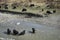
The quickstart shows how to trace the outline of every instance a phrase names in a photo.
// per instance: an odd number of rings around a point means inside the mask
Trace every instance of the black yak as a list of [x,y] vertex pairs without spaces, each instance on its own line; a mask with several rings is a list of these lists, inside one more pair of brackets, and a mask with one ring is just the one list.
[[9,34],[7,35],[11,34],[11,31],[8,27],[6,34]]
[[12,9],[16,9],[16,5],[15,7],[14,5]]
[[32,33],[35,33],[35,28],[32,28]]
[[7,9],[9,8],[5,6],[5,9]]
[[4,6],[5,9],[8,9],[8,5],[6,3]]
[[35,28],[32,28],[32,31],[29,31],[29,33],[33,33],[34,35],[35,31]]
[[14,29],[13,31],[13,35],[18,35],[18,31]]
[[26,11],[28,10],[24,8],[23,7],[22,12]]
[[56,10],[53,10],[53,13],[56,13]]
[[1,5],[0,7],[1,9]]
[[52,14],[52,12],[48,11],[45,12],[48,14]]
[[35,5],[34,4],[30,4],[30,7],[34,7]]
[[44,11],[44,9],[41,10]]

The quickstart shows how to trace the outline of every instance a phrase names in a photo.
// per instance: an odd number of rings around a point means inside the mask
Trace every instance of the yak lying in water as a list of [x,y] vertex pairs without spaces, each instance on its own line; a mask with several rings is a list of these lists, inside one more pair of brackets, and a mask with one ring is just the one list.
[[13,31],[13,35],[18,35],[20,33],[18,31],[14,29]]

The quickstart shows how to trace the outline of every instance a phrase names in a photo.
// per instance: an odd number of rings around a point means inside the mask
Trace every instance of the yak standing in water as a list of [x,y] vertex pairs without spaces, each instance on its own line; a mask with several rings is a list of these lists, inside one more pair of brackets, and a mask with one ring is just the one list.
[[35,28],[32,28],[32,31],[29,31],[29,33],[33,33],[34,35],[35,31]]
[[32,33],[35,33],[35,28],[32,28]]
[[8,28],[6,33],[9,35],[10,33],[11,35],[11,30]]

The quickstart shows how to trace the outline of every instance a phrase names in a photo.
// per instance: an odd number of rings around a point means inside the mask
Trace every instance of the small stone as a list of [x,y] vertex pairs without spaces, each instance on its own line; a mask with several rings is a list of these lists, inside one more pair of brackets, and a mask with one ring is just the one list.
[[20,22],[17,22],[17,25],[20,25]]

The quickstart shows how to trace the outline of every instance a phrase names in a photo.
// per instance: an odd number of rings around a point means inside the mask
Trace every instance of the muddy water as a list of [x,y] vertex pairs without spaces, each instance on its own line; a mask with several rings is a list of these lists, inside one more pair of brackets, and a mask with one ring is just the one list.
[[[2,39],[2,40],[6,39],[4,40],[60,40],[60,30],[57,29],[53,27],[49,27],[37,24],[36,23],[28,22],[18,19],[12,19],[14,20],[10,20],[5,22],[1,22],[0,25],[0,39],[3,38],[5,39]],[[18,30],[20,32],[24,30],[26,30],[26,34],[22,36],[12,35],[3,34],[5,33],[3,32],[7,30],[7,28],[10,28],[12,32],[13,28],[14,29]],[[29,33],[28,31],[31,31],[31,28],[35,28],[36,29],[36,33],[34,34]],[[17,23],[20,23],[18,26]]]

